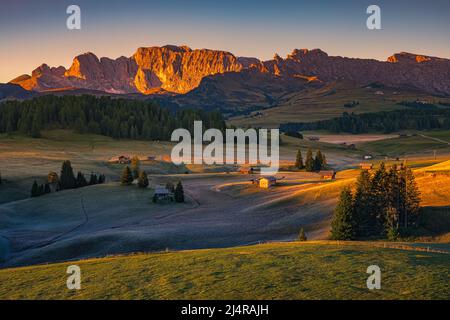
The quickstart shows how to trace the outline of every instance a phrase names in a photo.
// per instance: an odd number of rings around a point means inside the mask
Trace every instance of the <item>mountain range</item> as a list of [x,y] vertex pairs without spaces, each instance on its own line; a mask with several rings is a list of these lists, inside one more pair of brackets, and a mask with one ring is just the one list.
[[64,66],[54,67],[43,64],[31,72],[31,75],[22,75],[10,81],[28,91],[45,93],[52,92],[70,92],[74,90],[92,90],[109,94],[148,96],[156,97],[162,101],[180,106],[203,106],[223,108],[240,108],[276,105],[276,102],[281,96],[311,87],[320,87],[334,81],[347,81],[359,86],[363,86],[375,83],[392,88],[414,90],[434,95],[450,96],[450,60],[446,59],[402,52],[391,56],[385,61],[330,56],[322,50],[294,49],[287,57],[283,58],[276,54],[273,59],[265,61],[249,57],[238,57],[226,51],[203,49],[192,49],[186,46],[167,45],[162,47],[152,47],[138,48],[131,57],[120,57],[116,59],[98,58],[94,53],[85,53],[74,58],[71,66],[67,70]]

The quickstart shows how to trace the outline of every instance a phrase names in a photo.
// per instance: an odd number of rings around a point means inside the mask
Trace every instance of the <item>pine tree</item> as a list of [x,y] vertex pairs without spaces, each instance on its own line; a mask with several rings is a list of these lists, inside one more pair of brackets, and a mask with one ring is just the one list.
[[0,186],[2,184],[2,180],[1,171],[0,174]]
[[367,170],[363,170],[357,180],[355,196],[354,197],[354,220],[356,224],[356,237],[366,237],[374,233],[373,228],[373,224],[371,212],[372,212],[371,207],[370,199],[371,191],[371,184],[372,184],[369,172]]
[[356,233],[355,230],[355,221],[354,217],[353,198],[350,188],[347,187],[342,190],[339,201],[335,209],[332,224],[332,228],[331,232],[333,240],[350,240],[354,239]]
[[383,161],[371,180],[369,197],[368,204],[370,207],[368,214],[370,215],[369,219],[373,224],[373,233],[380,235],[382,234],[386,223],[386,212],[388,208],[388,204],[387,204],[389,185],[388,174],[385,167]]
[[76,183],[77,187],[83,187],[87,185],[88,184],[83,173],[79,172],[78,172],[76,180]]
[[302,156],[300,148],[297,152],[295,166],[298,169],[303,169],[304,167],[303,159]]
[[183,187],[181,181],[179,181],[176,186],[174,194],[175,200],[176,202],[180,202],[178,203],[184,202],[184,192]]
[[135,178],[136,180],[139,176],[140,168],[140,161],[138,157],[137,156],[133,156],[131,160],[131,168],[134,180]]
[[403,175],[404,187],[402,201],[404,202],[402,205],[403,212],[401,212],[400,219],[401,219],[400,224],[405,231],[408,227],[416,225],[420,209],[420,192],[416,183],[414,175],[411,169],[405,166],[401,173]]
[[35,197],[39,196],[39,187],[36,181],[37,180],[34,180],[31,190],[31,197]]
[[141,188],[147,188],[149,184],[149,183],[148,177],[145,171],[141,171],[138,178],[138,186]]
[[131,185],[133,181],[133,178],[132,173],[129,167],[127,165],[123,170],[121,177],[121,184],[124,185]]
[[68,189],[76,188],[76,181],[71,164],[72,163],[68,160],[67,160],[63,162],[60,176],[60,184],[61,190]]
[[320,150],[319,149],[316,153],[316,156],[314,160],[314,171],[320,171],[322,168],[324,162],[323,157],[323,156]]
[[98,184],[98,178],[96,174],[95,173],[91,173],[90,178],[89,185],[94,185]]
[[50,187],[48,183],[45,183],[44,188],[44,193],[47,194],[51,193],[51,191]]
[[305,167],[306,171],[311,172],[315,171],[314,170],[314,161],[312,152],[311,148],[310,150],[309,148],[306,156]]
[[307,239],[306,235],[304,231],[304,230],[303,226],[300,230],[298,237],[298,241],[304,242],[302,241],[307,241]]

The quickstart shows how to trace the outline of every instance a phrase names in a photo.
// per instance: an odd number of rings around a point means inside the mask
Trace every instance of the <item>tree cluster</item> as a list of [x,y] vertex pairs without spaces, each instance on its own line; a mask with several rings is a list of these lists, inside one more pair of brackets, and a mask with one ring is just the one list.
[[43,195],[51,192],[50,184],[55,186],[55,191],[60,191],[62,190],[79,188],[91,185],[100,184],[104,183],[106,179],[103,174],[97,174],[93,172],[91,173],[88,181],[85,176],[82,172],[78,172],[76,177],[75,177],[71,163],[68,159],[62,163],[61,171],[59,177],[56,172],[49,172],[47,178],[47,182],[44,184],[38,184],[36,180],[34,182],[31,189],[31,197],[35,197]]
[[317,172],[321,170],[326,168],[327,164],[325,155],[319,150],[317,150],[316,155],[317,156],[313,157],[313,153],[311,149],[308,149],[305,161],[303,161],[301,150],[299,149],[296,156],[295,167],[298,169],[304,169],[308,172]]
[[169,140],[173,130],[177,128],[185,128],[193,132],[193,121],[201,120],[206,129],[211,128],[216,128],[223,131],[226,126],[221,114],[217,112],[207,112],[200,110],[185,109],[173,112],[166,108],[159,107],[155,102],[134,100],[118,99],[107,97],[96,97],[91,95],[73,96],[59,96],[47,95],[29,100],[21,101],[5,101],[0,106],[0,133],[5,133],[18,131],[33,137],[40,137],[41,130],[52,129],[70,129],[80,133],[99,134],[119,139],[120,138],[162,140]]
[[332,238],[338,240],[348,240],[366,238],[387,238],[394,240],[400,236],[407,235],[409,229],[417,226],[420,201],[420,194],[412,170],[403,165],[399,166],[393,165],[388,171],[383,162],[377,171],[372,174],[368,170],[363,170],[358,178],[354,193],[350,188],[344,188],[341,193],[339,201],[335,209],[332,225]]

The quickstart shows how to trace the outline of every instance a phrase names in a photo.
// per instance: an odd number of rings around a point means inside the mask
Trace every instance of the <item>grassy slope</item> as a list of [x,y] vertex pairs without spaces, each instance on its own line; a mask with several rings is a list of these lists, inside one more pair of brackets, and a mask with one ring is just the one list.
[[[230,119],[230,123],[238,126],[277,127],[280,123],[293,122],[307,122],[328,119],[339,116],[344,112],[364,113],[382,111],[388,111],[401,108],[397,103],[403,101],[413,101],[419,98],[420,99],[431,101],[439,101],[439,99],[416,92],[388,89],[365,88],[342,82],[337,83],[332,83],[320,89],[310,89],[291,94],[283,97],[277,107],[261,111],[262,115],[258,116],[241,116]],[[360,101],[358,106],[351,108],[344,107],[344,104],[353,101]],[[378,95],[374,93],[378,91],[383,91],[385,95]]]
[[[344,246],[294,243],[284,244],[280,243],[245,247],[125,256],[49,265],[0,270],[0,298],[5,299],[450,299],[448,276],[449,255],[443,254],[386,249],[355,245]],[[66,290],[66,267],[71,264],[79,264],[82,274],[82,289],[78,292]],[[382,271],[382,289],[371,291],[366,288],[366,270],[369,265],[379,265]]]
[[435,150],[437,156],[444,154],[448,155],[450,152],[450,145],[428,138],[431,137],[435,137],[445,141],[450,139],[450,131],[430,131],[428,132],[421,132],[427,137],[423,137],[419,135],[415,136],[401,137],[369,142],[360,144],[357,145],[358,149],[366,151],[367,153],[371,153],[378,156],[385,156],[394,157],[415,154],[420,154],[424,156],[432,157]]

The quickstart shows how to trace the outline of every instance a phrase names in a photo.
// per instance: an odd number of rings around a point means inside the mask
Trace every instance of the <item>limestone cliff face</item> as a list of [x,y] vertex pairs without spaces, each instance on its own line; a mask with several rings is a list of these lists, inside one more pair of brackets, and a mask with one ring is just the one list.
[[[27,90],[44,91],[71,87],[98,90],[114,93],[137,93],[150,94],[166,92],[185,94],[197,88],[201,91],[202,81],[214,76],[218,82],[225,82],[214,86],[224,92],[249,83],[249,78],[254,87],[269,88],[276,84],[277,90],[285,91],[296,86],[299,79],[324,82],[347,80],[363,85],[376,82],[392,87],[405,87],[435,94],[450,95],[450,60],[408,53],[401,53],[391,56],[385,62],[368,59],[359,59],[330,56],[319,49],[310,50],[304,49],[296,49],[284,59],[277,54],[272,60],[260,61],[255,58],[238,58],[229,52],[205,49],[193,50],[185,46],[166,46],[158,47],[139,48],[132,57],[121,57],[117,59],[99,58],[92,53],[87,53],[75,57],[70,68],[66,70],[64,67],[52,68],[44,64],[33,71],[31,75],[23,75],[11,81],[11,83],[18,84]],[[225,81],[231,78],[219,76],[231,73],[246,74],[241,77],[233,77],[233,82]],[[227,84],[232,84],[233,88],[228,88]],[[238,79],[247,79],[241,83]]]
[[115,60],[107,58],[99,58],[92,53],[86,53],[75,57],[70,68],[66,70],[62,67],[56,68],[50,68],[46,65],[42,65],[33,71],[31,76],[25,75],[12,80],[11,83],[18,84],[28,90],[43,91],[58,88],[71,87],[100,90],[113,93],[136,93],[151,94],[160,89],[176,93],[185,93],[197,87],[202,79],[206,76],[227,72],[239,71],[244,68],[235,56],[228,52],[204,49],[198,50],[193,50],[187,47],[166,46],[162,47],[139,48],[131,58],[121,57]]
[[141,70],[149,75],[154,75],[160,80],[149,86],[159,86],[163,89],[171,92],[182,93],[186,93],[197,87],[202,79],[206,76],[233,71],[237,72],[243,69],[242,64],[238,62],[236,57],[230,53],[222,51],[209,50],[205,49],[199,50],[192,50],[187,47],[164,46],[166,47],[139,48],[132,58]]

